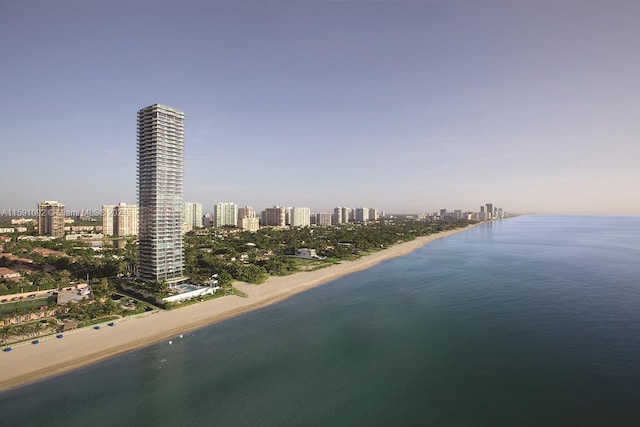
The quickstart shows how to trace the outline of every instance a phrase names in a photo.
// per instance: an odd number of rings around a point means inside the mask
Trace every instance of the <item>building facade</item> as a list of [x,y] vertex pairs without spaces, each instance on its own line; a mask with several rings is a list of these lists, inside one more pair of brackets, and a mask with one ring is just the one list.
[[54,237],[64,237],[65,217],[65,207],[63,204],[56,201],[45,201],[37,204],[38,212],[38,235],[46,235]]
[[315,220],[316,225],[321,226],[328,226],[332,225],[332,214],[324,212],[322,212],[316,214],[316,222]]
[[108,236],[114,236],[114,213],[115,205],[102,205],[102,231],[103,235]]
[[253,231],[257,231],[260,225],[259,220],[256,216],[255,210],[250,206],[246,206],[238,209],[238,227],[244,230]]
[[139,209],[137,205],[129,205],[125,203],[120,203],[117,205],[102,205],[102,231],[105,236],[133,236],[138,235],[139,219]]
[[351,209],[346,207],[337,207],[334,209],[333,222],[335,224],[339,224],[348,223],[350,218],[351,213]]
[[139,225],[139,209],[137,205],[129,205],[125,203],[120,203],[114,208],[113,225],[113,232],[115,236],[134,236],[138,235]]
[[239,228],[245,230],[254,232],[259,230],[260,226],[259,218],[255,217],[244,217],[239,220],[238,223]]
[[254,209],[250,206],[246,206],[244,207],[238,208],[238,224],[242,218],[251,218],[256,217],[256,213]]
[[291,210],[291,220],[290,225],[294,227],[301,227],[310,226],[311,222],[311,212],[310,208],[306,207],[292,207]]
[[286,212],[284,207],[276,206],[270,208],[266,208],[262,213],[262,225],[268,226],[283,227],[286,225]]
[[238,223],[238,209],[236,204],[232,202],[227,202],[214,205],[213,222],[213,227],[221,227],[226,226],[237,227]]
[[178,282],[183,280],[184,260],[182,228],[183,222],[184,136],[184,113],[176,109],[159,104],[155,104],[137,111],[137,120],[139,235],[139,257],[138,276],[140,280],[155,281]]
[[355,221],[364,222],[368,221],[369,219],[369,209],[367,208],[356,208],[355,211]]
[[488,203],[484,206],[486,206],[486,219],[489,220],[493,219],[494,215],[493,208],[493,204],[489,203]]
[[183,214],[184,218],[184,230],[189,231],[193,230],[195,228],[203,228],[203,206],[201,203],[193,202],[184,202],[184,210]]

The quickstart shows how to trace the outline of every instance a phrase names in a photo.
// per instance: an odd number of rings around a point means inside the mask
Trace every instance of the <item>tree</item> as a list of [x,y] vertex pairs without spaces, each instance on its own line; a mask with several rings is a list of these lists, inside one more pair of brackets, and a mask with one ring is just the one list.
[[9,337],[14,335],[15,330],[14,325],[10,324],[6,324],[0,328],[0,337],[3,341],[3,345],[6,345],[7,341]]
[[115,285],[109,283],[106,278],[103,278],[98,281],[91,284],[91,288],[94,298],[98,301],[103,301],[111,296],[115,291]]
[[59,324],[57,319],[53,318],[47,318],[45,322],[47,328],[55,332],[56,331],[58,330]]

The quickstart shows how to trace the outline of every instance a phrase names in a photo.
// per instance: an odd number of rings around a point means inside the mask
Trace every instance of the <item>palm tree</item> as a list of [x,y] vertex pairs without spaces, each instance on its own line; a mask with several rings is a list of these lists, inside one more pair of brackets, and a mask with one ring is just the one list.
[[55,332],[58,330],[59,324],[57,319],[55,318],[49,318],[47,319],[46,320],[46,327],[54,332]]
[[11,324],[6,324],[0,328],[0,337],[3,341],[3,345],[7,345],[7,340],[10,336],[14,335],[14,326]]

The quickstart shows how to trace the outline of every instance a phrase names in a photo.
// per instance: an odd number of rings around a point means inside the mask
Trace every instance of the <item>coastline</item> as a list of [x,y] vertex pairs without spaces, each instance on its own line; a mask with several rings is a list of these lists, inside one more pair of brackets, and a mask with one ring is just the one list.
[[24,345],[16,347],[15,351],[0,354],[2,365],[0,372],[0,392],[93,364],[118,355],[155,344],[177,336],[278,302],[297,294],[355,272],[367,269],[387,260],[408,254],[432,242],[470,229],[476,225],[465,227],[420,237],[412,241],[401,243],[352,261],[348,261],[310,272],[300,272],[288,276],[270,277],[268,281],[259,285],[236,283],[236,287],[247,294],[246,298],[235,296],[226,296],[170,311],[162,311],[135,318],[118,321],[115,327],[104,327],[98,330],[87,328],[65,334],[63,339],[44,339],[37,345]]

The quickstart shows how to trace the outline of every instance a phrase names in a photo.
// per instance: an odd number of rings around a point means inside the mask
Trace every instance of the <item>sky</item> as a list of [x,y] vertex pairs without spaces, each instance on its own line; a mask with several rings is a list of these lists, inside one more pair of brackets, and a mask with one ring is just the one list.
[[258,211],[273,205],[310,207],[315,213],[339,206],[374,208],[391,213],[417,213],[459,209],[474,211],[487,202],[513,213],[606,214],[640,214],[640,3],[636,0],[487,1],[483,0],[184,1],[4,0],[0,2],[0,183],[0,209],[34,209],[40,200],[59,200],[69,209],[93,209],[120,202],[136,203],[136,111],[157,102],[185,111],[185,201],[202,202],[206,213],[219,201],[253,206]]

